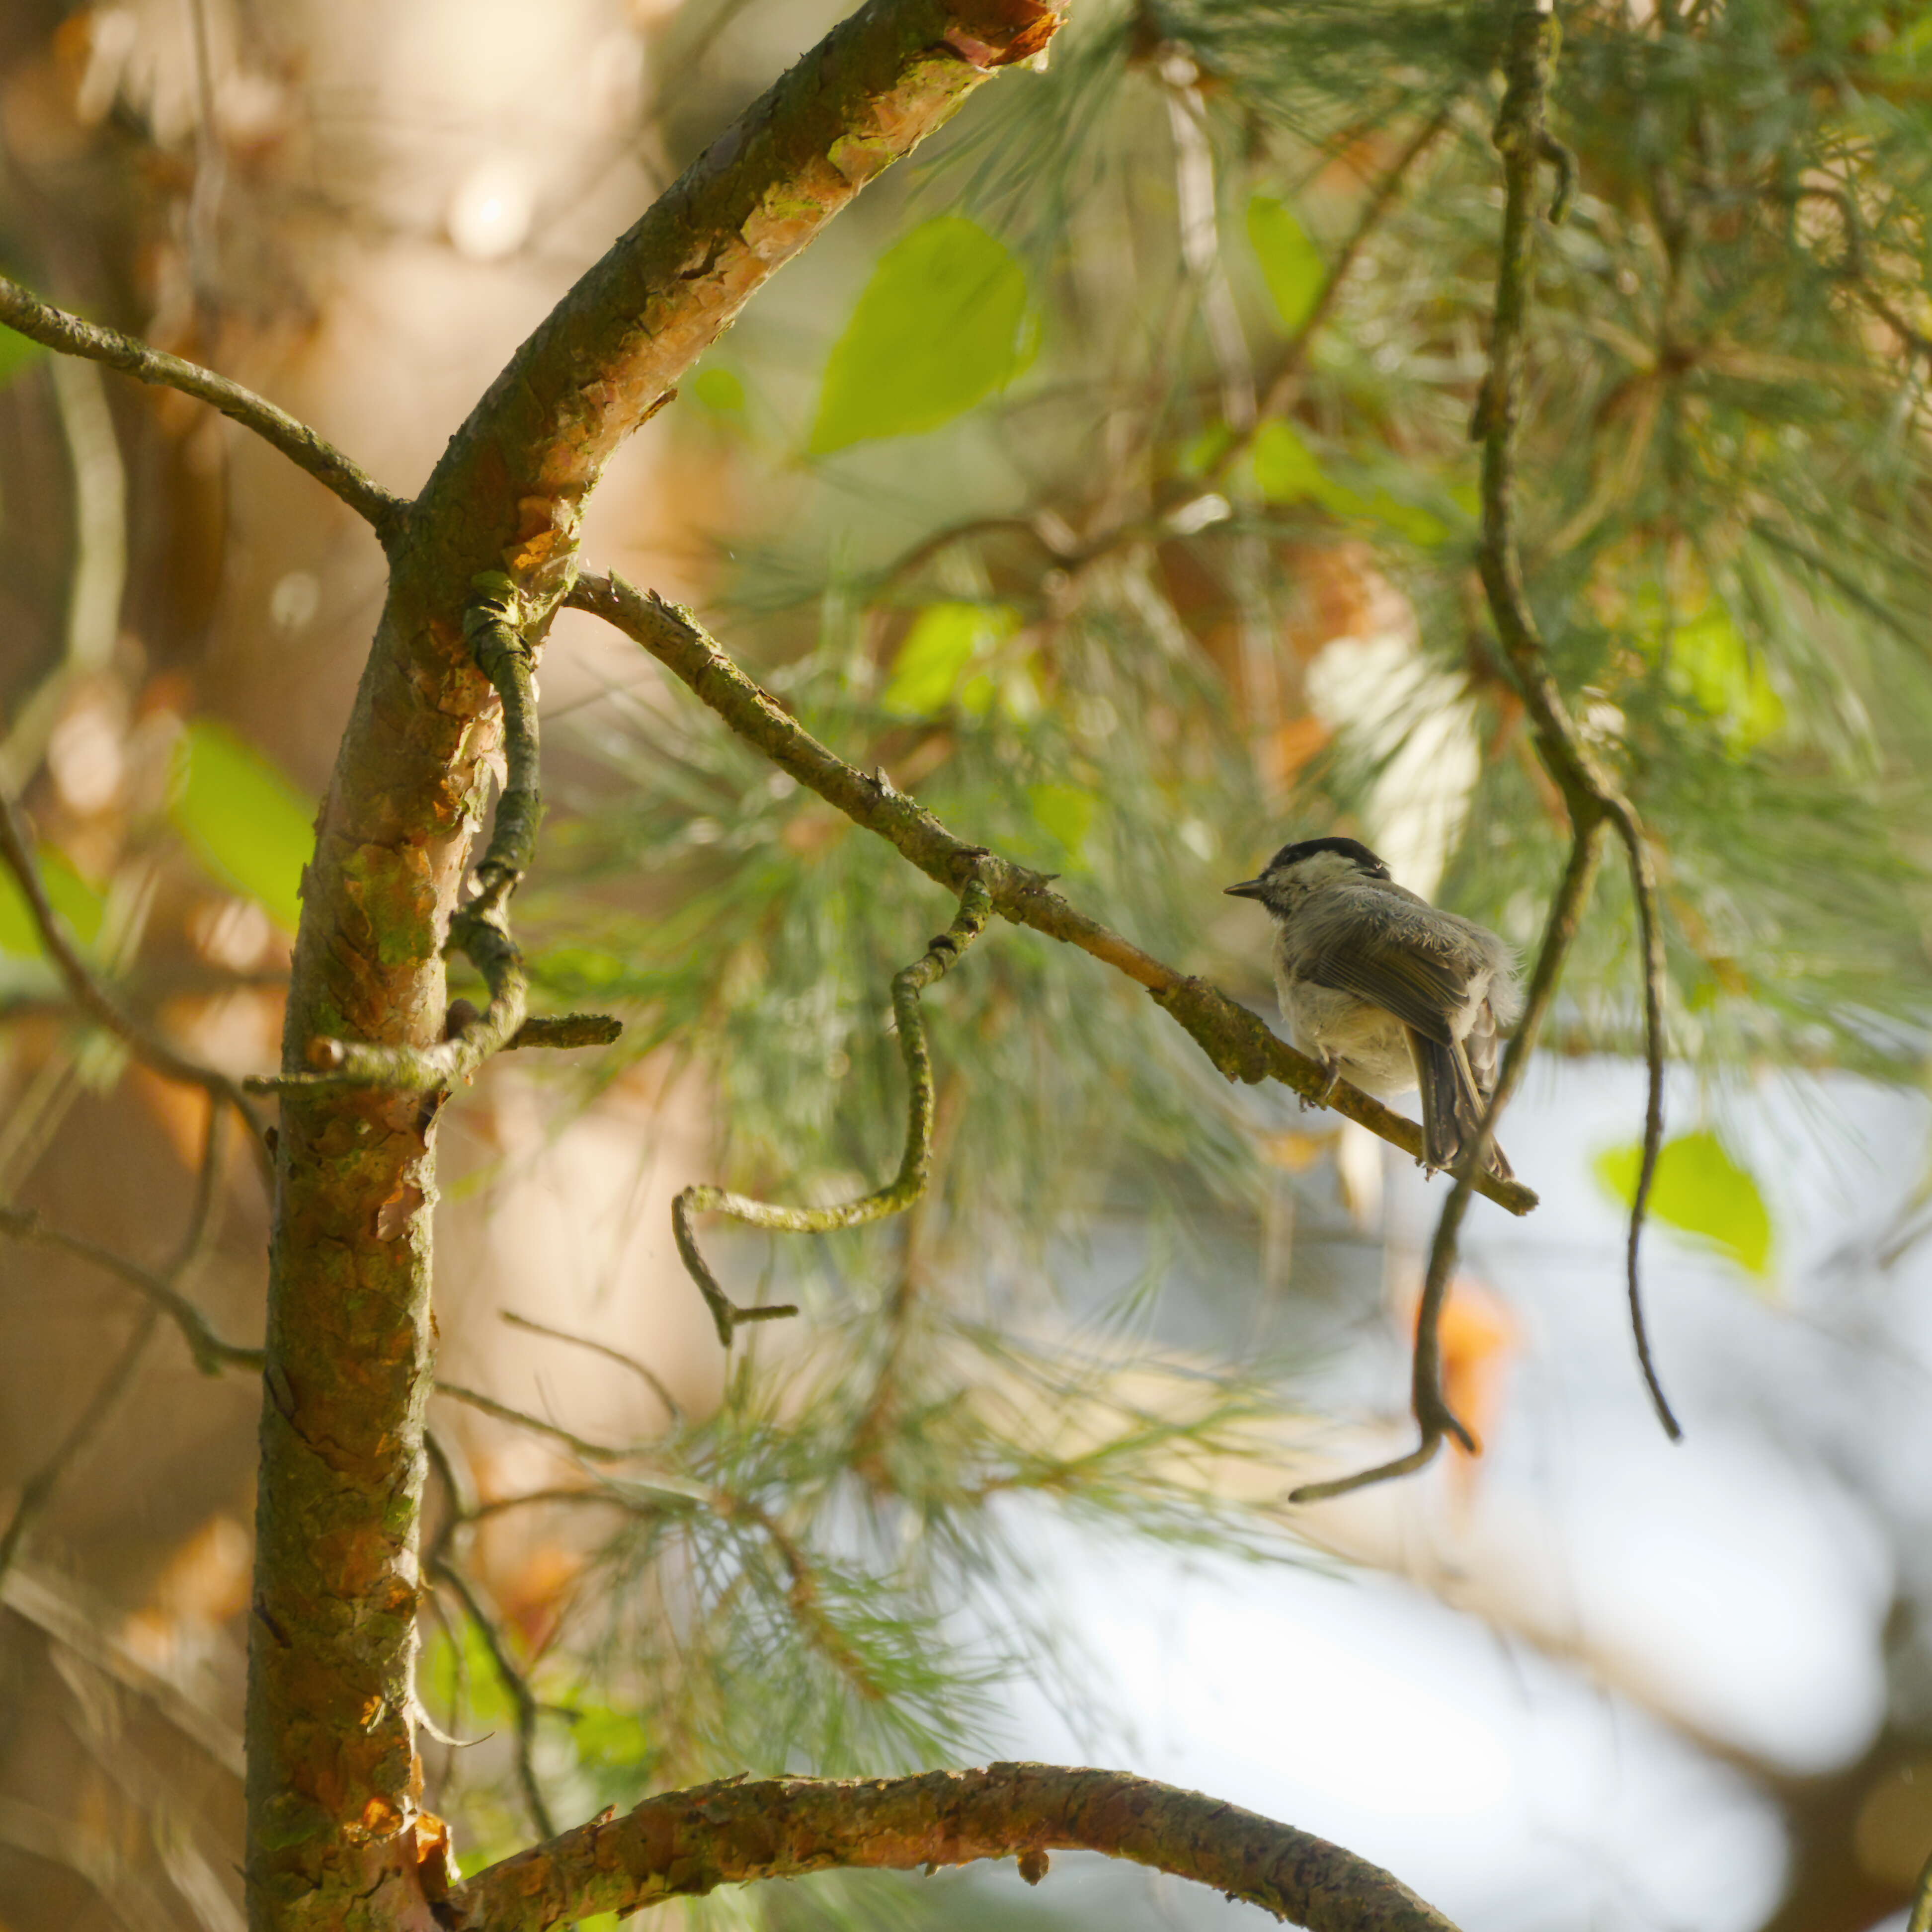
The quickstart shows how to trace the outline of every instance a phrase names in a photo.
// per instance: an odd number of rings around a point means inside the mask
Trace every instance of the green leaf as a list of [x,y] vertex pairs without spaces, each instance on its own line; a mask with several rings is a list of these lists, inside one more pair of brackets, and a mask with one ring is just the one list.
[[1286,330],[1292,334],[1307,320],[1326,283],[1328,272],[1324,260],[1294,212],[1279,199],[1258,194],[1250,199],[1246,212],[1249,241],[1258,260],[1268,290]]
[[[104,916],[104,902],[63,856],[51,847],[40,846],[35,854],[46,896],[82,947],[91,947],[98,936]],[[0,872],[0,952],[20,957],[41,957],[44,950],[30,907],[10,872]]]
[[949,214],[925,223],[883,256],[829,359],[808,451],[821,456],[865,440],[922,434],[950,422],[1013,380],[1033,358],[1037,333],[1031,326],[1025,271],[1005,245],[973,221]]
[[[1752,652],[1722,601],[1714,595],[1700,613],[1677,624],[1668,640],[1670,681],[1708,716],[1718,721],[1732,748],[1748,751],[1783,730],[1786,718],[1785,707],[1759,656]],[[1660,633],[1646,646],[1654,655],[1664,649]]]
[[1348,496],[1328,478],[1303,439],[1288,422],[1274,417],[1263,424],[1254,437],[1250,458],[1256,484],[1270,500],[1283,504],[1312,500],[1326,505],[1334,495]]
[[[897,716],[934,717],[957,701],[975,712],[983,712],[992,702],[992,680],[968,678],[968,673],[1020,627],[1018,612],[1006,606],[952,602],[929,605],[922,610],[895,656],[890,680],[880,700],[884,709]],[[984,690],[966,689],[983,684]]]
[[1420,547],[1433,548],[1446,543],[1452,533],[1449,524],[1433,512],[1400,497],[1385,486],[1378,485],[1365,495],[1330,477],[1293,426],[1278,418],[1265,422],[1256,435],[1250,457],[1256,484],[1270,500],[1285,505],[1312,500],[1337,518],[1374,522]]
[[[1700,1130],[1671,1138],[1661,1149],[1649,1201],[1649,1212],[1655,1220],[1718,1249],[1755,1277],[1768,1276],[1774,1236],[1768,1210],[1755,1176],[1733,1157],[1714,1132]],[[1641,1161],[1641,1144],[1635,1143],[1600,1153],[1592,1164],[1597,1178],[1610,1192],[1627,1206],[1633,1201]]]
[[691,386],[690,392],[695,400],[707,410],[720,413],[741,412],[746,406],[746,395],[742,381],[734,372],[722,368],[713,367],[701,370]]
[[257,901],[283,929],[292,933],[298,922],[302,872],[314,848],[314,807],[278,767],[224,725],[200,719],[188,725],[179,752],[170,814],[175,827],[206,869],[221,883]]
[[1036,821],[1060,843],[1072,861],[1079,861],[1100,802],[1094,794],[1077,786],[1058,782],[1036,784],[1028,788],[1028,804]]

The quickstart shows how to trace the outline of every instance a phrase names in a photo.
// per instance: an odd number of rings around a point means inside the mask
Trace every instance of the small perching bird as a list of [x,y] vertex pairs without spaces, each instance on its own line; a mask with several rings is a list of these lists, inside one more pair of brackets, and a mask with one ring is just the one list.
[[[1281,1011],[1296,1048],[1322,1063],[1330,1075],[1323,1101],[1343,1076],[1367,1093],[1386,1100],[1420,1088],[1426,1166],[1451,1167],[1476,1132],[1496,1079],[1500,1030],[1515,1018],[1520,1006],[1511,949],[1481,926],[1439,909],[1392,880],[1387,866],[1366,846],[1352,838],[1327,836],[1283,846],[1258,877],[1227,887],[1228,893],[1260,901],[1275,922],[1273,962]],[[1508,1161],[1492,1142],[1488,1166],[1498,1178],[1513,1178]]]

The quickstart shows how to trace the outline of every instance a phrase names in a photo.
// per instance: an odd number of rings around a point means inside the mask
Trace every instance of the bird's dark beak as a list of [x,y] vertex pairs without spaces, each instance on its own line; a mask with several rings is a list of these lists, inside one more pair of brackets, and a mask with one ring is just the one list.
[[1258,878],[1233,884],[1223,890],[1227,895],[1258,899],[1263,896],[1264,880]]

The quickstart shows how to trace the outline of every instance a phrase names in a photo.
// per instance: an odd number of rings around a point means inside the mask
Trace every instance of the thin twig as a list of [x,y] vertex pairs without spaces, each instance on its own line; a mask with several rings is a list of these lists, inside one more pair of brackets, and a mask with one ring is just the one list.
[[[1274,1078],[1310,1101],[1322,1101],[1331,1082],[1326,1070],[1277,1038],[1259,1018],[1202,978],[1182,974],[1070,904],[1044,875],[1011,862],[958,836],[880,776],[866,776],[836,756],[736,665],[687,610],[637,590],[618,577],[579,577],[568,602],[606,620],[649,651],[733,729],[791,776],[858,824],[886,840],[920,870],[956,893],[976,874],[1000,916],[1081,949],[1142,986],[1186,1031],[1226,1078],[1252,1084]],[[1324,1104],[1419,1160],[1423,1151],[1420,1127],[1346,1082],[1335,1084]],[[1483,1174],[1477,1190],[1514,1214],[1528,1214],[1538,1203],[1532,1189]]]
[[179,1292],[166,1277],[99,1244],[46,1224],[34,1211],[0,1205],[0,1233],[23,1243],[68,1253],[113,1275],[152,1300],[182,1332],[196,1366],[204,1375],[215,1375],[231,1366],[260,1370],[265,1359],[262,1351],[231,1344],[220,1336],[201,1310]]
[[1412,169],[1448,125],[1460,100],[1460,92],[1444,101],[1435,114],[1418,130],[1378,181],[1354,226],[1339,250],[1309,311],[1288,342],[1270,380],[1253,427],[1242,435],[1217,459],[1214,473],[1222,477],[1251,444],[1260,423],[1285,413],[1294,394],[1310,348],[1334,309],[1347,279],[1371,238],[1393,208]]
[[369,524],[386,547],[401,534],[410,506],[374,482],[350,459],[295,418],[248,388],[190,362],[43,302],[22,286],[0,276],[0,322],[58,352],[100,362],[151,385],[170,388],[209,404],[266,440],[314,478]]
[[681,1406],[663,1379],[640,1360],[604,1342],[544,1324],[512,1310],[500,1310],[500,1318],[510,1326],[585,1349],[626,1368],[642,1380],[665,1408],[670,1421],[674,1425],[681,1424],[684,1418]]
[[994,910],[986,886],[976,876],[965,884],[958,914],[946,932],[934,938],[920,959],[896,974],[891,987],[893,1010],[908,1082],[908,1128],[900,1168],[891,1183],[852,1202],[819,1208],[795,1208],[758,1202],[710,1186],[687,1186],[673,1202],[673,1224],[677,1250],[710,1308],[722,1345],[729,1348],[737,1324],[796,1314],[795,1305],[740,1307],[726,1296],[697,1246],[691,1218],[696,1213],[721,1212],[753,1226],[782,1232],[816,1233],[863,1226],[906,1210],[922,1195],[929,1180],[935,1101],[930,1056],[919,998],[922,990],[941,978],[985,928]]
[[[476,867],[479,891],[452,920],[446,950],[462,951],[484,976],[491,998],[480,1015],[466,1001],[453,1008],[450,1037],[433,1046],[388,1046],[327,1038],[310,1040],[307,1056],[320,1072],[250,1079],[250,1090],[267,1092],[317,1085],[390,1087],[418,1091],[445,1090],[472,1078],[484,1061],[520,1037],[526,1025],[528,977],[509,926],[508,904],[534,857],[541,806],[538,731],[531,647],[521,633],[515,593],[506,579],[483,590],[465,614],[464,631],[476,661],[501,698],[507,774],[488,848]],[[539,1030],[527,1045],[578,1045],[610,1037],[601,1016],[570,1016],[566,1024]]]
[[168,1080],[199,1087],[217,1100],[234,1108],[248,1124],[260,1154],[266,1151],[263,1126],[241,1089],[227,1075],[182,1054],[130,1016],[94,978],[62,915],[52,906],[12,798],[0,788],[0,855],[25,898],[40,938],[76,1005],[94,1022],[126,1045],[136,1059]]
[[580,1436],[562,1426],[506,1404],[486,1393],[438,1378],[432,1391],[436,1395],[457,1402],[497,1419],[556,1442],[584,1460],[596,1463],[611,1463],[629,1460],[647,1450],[644,1448],[601,1444]]
[[151,1306],[141,1314],[132,1333],[86,1408],[48,1458],[22,1483],[11,1517],[0,1536],[0,1579],[4,1579],[33,1522],[44,1512],[58,1484],[77,1460],[106,1426],[136,1376],[161,1318],[160,1311]]
[[536,1771],[534,1755],[542,1707],[526,1677],[514,1660],[501,1628],[485,1609],[475,1586],[460,1567],[446,1554],[436,1557],[430,1574],[448,1586],[458,1597],[482,1640],[516,1714],[516,1771],[526,1806],[537,1832],[546,1840],[555,1834],[556,1828]]
[[[4,1580],[34,1520],[45,1511],[58,1484],[107,1425],[136,1378],[162,1316],[162,1306],[152,1301],[86,1407],[46,1460],[22,1482],[12,1516],[0,1538],[0,1580]],[[205,1256],[215,1237],[226,1148],[226,1108],[211,1095],[195,1194],[188,1228],[162,1280],[173,1289]]]
[[1517,530],[1514,468],[1540,163],[1555,160],[1566,184],[1574,170],[1543,122],[1554,20],[1545,0],[1516,0],[1508,52],[1508,86],[1493,132],[1507,182],[1490,368],[1473,428],[1483,446],[1483,537],[1478,561],[1496,632],[1534,728],[1540,757],[1565,798],[1572,824],[1572,850],[1538,960],[1525,1021],[1512,1043],[1478,1134],[1461,1160],[1436,1232],[1418,1318],[1412,1370],[1412,1405],[1420,1433],[1418,1448],[1396,1461],[1332,1481],[1302,1486],[1290,1499],[1316,1502],[1412,1472],[1430,1461],[1448,1434],[1474,1451],[1474,1440],[1450,1408],[1441,1386],[1438,1323],[1468,1202],[1470,1161],[1486,1156],[1496,1120],[1516,1088],[1589,897],[1604,830],[1614,830],[1625,850],[1643,947],[1648,1089],[1643,1149],[1626,1250],[1628,1289],[1640,1364],[1658,1418],[1672,1441],[1682,1434],[1656,1377],[1642,1312],[1639,1256],[1642,1226],[1663,1138],[1664,959],[1653,866],[1638,816],[1582,736],[1556,684],[1525,589]]

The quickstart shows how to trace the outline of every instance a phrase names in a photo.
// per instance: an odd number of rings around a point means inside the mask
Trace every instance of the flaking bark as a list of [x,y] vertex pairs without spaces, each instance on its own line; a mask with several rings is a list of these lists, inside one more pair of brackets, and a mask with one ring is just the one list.
[[[785,76],[587,274],[518,352],[454,440],[422,495],[386,533],[392,565],[389,593],[317,826],[286,1020],[282,1070],[296,1075],[314,1038],[424,1048],[442,1040],[448,1012],[441,952],[485,796],[500,709],[462,634],[477,577],[506,572],[532,645],[574,572],[578,519],[605,459],[775,269],[806,245],[863,184],[944,121],[992,72],[1043,46],[1060,16],[1035,0],[872,0]],[[431,1372],[430,1216],[434,1198],[435,1094],[318,1088],[284,1094],[272,1256],[248,1722],[250,1920],[260,1932],[430,1927],[417,1849],[420,1778],[411,1722],[424,1406]]]

